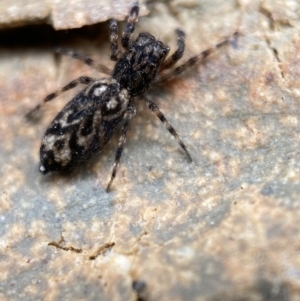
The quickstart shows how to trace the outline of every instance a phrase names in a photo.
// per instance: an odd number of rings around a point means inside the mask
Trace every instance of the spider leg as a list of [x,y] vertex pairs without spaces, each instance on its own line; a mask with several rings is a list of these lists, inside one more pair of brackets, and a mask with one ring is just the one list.
[[160,69],[160,71],[167,69],[168,69],[176,64],[176,63],[183,55],[185,48],[185,34],[182,30],[178,29],[176,30],[177,38],[177,48],[175,52],[173,53],[171,57],[170,57],[165,61]]
[[43,101],[26,114],[27,119],[28,118],[32,118],[36,112],[40,110],[40,109],[45,103],[50,101],[57,97],[63,93],[69,90],[74,88],[80,84],[84,84],[87,85],[91,83],[94,79],[90,77],[82,76],[77,79],[72,81],[67,85],[60,89],[52,93],[45,97]]
[[131,103],[127,108],[123,118],[124,121],[123,126],[121,132],[121,136],[120,136],[117,149],[115,153],[115,160],[110,181],[107,186],[106,192],[108,192],[111,190],[111,186],[114,180],[115,179],[119,164],[120,159],[122,155],[123,149],[123,147],[126,141],[126,134],[127,132],[130,119],[134,117],[136,114],[136,109],[133,103]]
[[117,20],[113,19],[109,21],[110,37],[111,48],[110,53],[110,58],[112,61],[116,61],[122,56],[122,52],[118,49],[118,45],[117,41],[118,37],[118,29]]
[[102,73],[109,75],[111,74],[111,70],[109,69],[105,66],[96,62],[92,59],[86,56],[80,54],[71,50],[70,50],[58,48],[56,49],[56,53],[62,54],[73,58],[81,61],[87,65],[93,68]]
[[171,71],[167,73],[162,75],[158,75],[153,83],[160,84],[173,78],[179,75],[185,71],[189,68],[198,63],[215,51],[233,40],[235,41],[238,35],[238,33],[234,33],[233,38],[226,39],[214,46],[189,59],[188,61]]
[[139,5],[137,1],[133,6],[130,12],[130,15],[129,15],[126,27],[122,35],[121,43],[124,48],[124,49],[128,50],[130,46],[131,42],[131,37],[133,32],[135,28],[135,24],[138,20],[139,9]]
[[188,161],[191,162],[192,160],[191,156],[188,151],[185,145],[180,138],[175,130],[162,113],[154,102],[150,100],[147,96],[143,96],[145,97],[145,101],[147,106],[152,112],[156,114],[156,115],[161,121],[165,126],[170,133],[171,134],[175,137],[177,141],[186,154],[187,158],[188,156]]

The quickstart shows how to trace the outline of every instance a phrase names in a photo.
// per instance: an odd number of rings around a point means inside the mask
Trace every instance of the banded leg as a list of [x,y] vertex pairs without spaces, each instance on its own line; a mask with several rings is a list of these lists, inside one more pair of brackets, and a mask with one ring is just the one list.
[[192,160],[192,159],[186,147],[178,135],[175,130],[165,117],[161,111],[159,109],[156,104],[147,97],[143,96],[145,97],[145,101],[147,106],[152,112],[156,114],[156,115],[161,121],[165,126],[170,133],[171,134],[175,137],[177,141],[186,154],[187,158],[188,156],[188,161],[191,162]]
[[113,19],[109,21],[110,36],[111,48],[110,53],[110,57],[112,61],[116,61],[121,57],[122,53],[118,48],[118,42],[117,44],[118,34],[118,29],[117,20]]
[[124,49],[128,50],[130,46],[131,42],[130,40],[135,28],[135,24],[138,20],[139,8],[138,2],[136,3],[135,3],[130,12],[130,15],[129,15],[126,27],[122,35],[121,43],[124,48]]
[[87,65],[93,68],[102,73],[109,75],[111,74],[111,70],[109,69],[105,66],[96,62],[92,59],[88,57],[75,52],[74,51],[65,49],[57,48],[56,51],[56,53],[65,55],[81,61]]
[[69,90],[74,88],[80,84],[84,84],[87,85],[91,83],[94,79],[90,77],[82,76],[75,80],[74,80],[59,90],[50,94],[44,98],[44,100],[34,108],[26,114],[27,119],[28,118],[32,118],[34,115],[45,103],[50,101],[57,97],[63,93]]
[[177,49],[173,54],[173,55],[166,60],[163,64],[160,70],[168,69],[176,64],[176,63],[183,55],[185,48],[185,34],[182,30],[178,29],[176,30],[177,38]]
[[133,104],[130,104],[126,111],[124,115],[124,123],[121,132],[121,136],[120,136],[117,149],[115,153],[115,161],[113,167],[113,169],[110,181],[108,184],[106,191],[107,192],[111,191],[111,186],[114,180],[115,179],[119,164],[120,159],[122,155],[123,149],[123,147],[126,141],[126,134],[127,132],[130,119],[134,117],[136,114],[136,109]]
[[179,75],[185,71],[189,68],[198,63],[205,58],[215,51],[228,43],[235,42],[236,39],[239,33],[235,33],[232,38],[224,40],[216,45],[210,48],[191,58],[185,63],[183,64],[171,71],[166,74],[157,76],[154,82],[157,84],[160,84],[173,78]]

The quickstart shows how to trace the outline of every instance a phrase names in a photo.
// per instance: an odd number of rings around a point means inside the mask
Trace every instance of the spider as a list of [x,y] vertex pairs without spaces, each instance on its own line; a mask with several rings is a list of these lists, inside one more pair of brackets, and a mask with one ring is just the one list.
[[110,52],[110,59],[116,62],[115,67],[111,70],[89,58],[71,51],[62,50],[58,52],[80,60],[109,77],[99,79],[82,76],[55,92],[47,96],[43,101],[27,114],[28,117],[40,109],[42,105],[80,84],[86,85],[86,88],[81,91],[61,110],[48,127],[42,139],[40,150],[40,172],[44,174],[50,171],[60,171],[71,170],[85,161],[97,152],[101,151],[111,138],[117,128],[122,124],[122,127],[111,176],[106,191],[109,192],[116,175],[126,138],[129,122],[136,114],[135,99],[143,100],[147,107],[156,115],[175,138],[187,156],[188,161],[192,161],[191,155],[175,130],[156,105],[146,93],[150,86],[158,85],[177,76],[190,67],[199,62],[215,50],[226,44],[228,39],[190,59],[178,67],[172,68],[183,55],[185,47],[185,34],[181,29],[176,29],[177,39],[177,50],[167,59],[170,48],[147,32],[141,33],[134,41],[132,37],[139,12],[139,4],[135,3],[131,9],[125,29],[122,35],[121,41],[124,51],[118,49],[118,28],[117,21],[113,19],[109,21],[111,47]]

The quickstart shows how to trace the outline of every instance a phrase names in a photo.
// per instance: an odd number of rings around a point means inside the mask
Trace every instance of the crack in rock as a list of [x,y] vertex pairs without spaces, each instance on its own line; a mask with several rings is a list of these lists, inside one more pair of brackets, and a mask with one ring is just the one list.
[[274,57],[277,62],[277,64],[278,70],[280,74],[282,79],[284,80],[285,76],[284,77],[284,72],[283,72],[281,64],[282,64],[281,60],[280,60],[278,52],[276,48],[271,46],[271,42],[266,35],[265,38],[266,43],[273,54]]
[[54,242],[49,242],[48,244],[49,246],[53,246],[59,249],[66,251],[71,251],[77,253],[82,253],[82,249],[77,248],[70,246],[65,246],[65,240],[63,236],[61,234],[61,238],[58,242],[52,241]]
[[95,253],[95,254],[90,256],[89,259],[91,260],[95,260],[98,256],[103,255],[101,256],[105,256],[105,254],[111,251],[115,244],[114,242],[110,243],[107,243],[99,247],[98,249]]

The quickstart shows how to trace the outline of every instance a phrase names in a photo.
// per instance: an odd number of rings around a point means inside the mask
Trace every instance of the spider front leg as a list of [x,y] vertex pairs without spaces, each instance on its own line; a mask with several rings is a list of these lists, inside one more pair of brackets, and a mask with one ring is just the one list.
[[174,136],[179,144],[186,154],[187,158],[188,156],[188,161],[191,162],[192,160],[191,156],[188,151],[185,145],[182,141],[178,135],[175,130],[162,113],[154,102],[150,100],[147,96],[144,96],[147,107],[154,113],[156,114],[156,115],[161,121],[165,126],[170,133]]
[[131,103],[127,108],[123,119],[124,121],[123,126],[121,131],[121,135],[119,139],[118,147],[115,153],[115,160],[111,177],[110,182],[109,182],[107,187],[106,192],[110,192],[111,186],[116,176],[117,171],[119,164],[120,159],[122,155],[124,145],[126,141],[126,134],[127,132],[130,119],[134,117],[136,114],[136,109],[133,103]]
[[165,61],[160,69],[160,71],[162,71],[166,69],[168,69],[176,64],[176,63],[183,55],[185,48],[185,34],[182,30],[178,29],[176,30],[177,38],[177,50],[173,53],[174,54]]
[[45,97],[43,101],[30,111],[26,114],[27,119],[28,118],[32,118],[36,112],[40,110],[40,109],[45,103],[50,101],[57,97],[63,93],[69,90],[74,88],[80,84],[84,84],[87,85],[94,81],[94,79],[90,77],[82,76],[75,80],[74,80],[67,85],[60,89],[55,92],[52,93]]
[[122,35],[121,43],[125,50],[128,50],[131,44],[131,38],[132,34],[134,31],[135,27],[135,23],[138,21],[139,7],[138,3],[135,3],[130,12],[130,15],[129,15],[126,27]]
[[165,74],[159,75],[156,78],[154,82],[157,84],[160,84],[173,78],[179,75],[188,69],[201,61],[215,51],[228,43],[236,41],[238,34],[239,33],[235,33],[232,38],[226,39],[214,46],[189,59],[187,62],[179,66],[173,70]]
[[109,21],[110,37],[111,47],[110,54],[110,58],[112,61],[116,61],[122,56],[122,52],[118,49],[118,45],[117,41],[118,37],[118,29],[117,20],[113,19]]
[[102,73],[109,75],[111,74],[111,70],[105,66],[94,61],[93,59],[86,56],[80,54],[71,50],[61,49],[62,48],[57,48],[56,51],[56,53],[65,55],[81,61],[87,65]]

